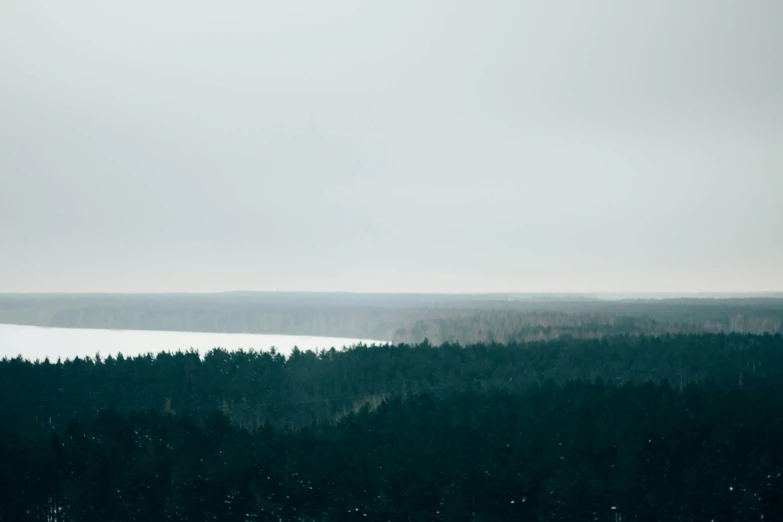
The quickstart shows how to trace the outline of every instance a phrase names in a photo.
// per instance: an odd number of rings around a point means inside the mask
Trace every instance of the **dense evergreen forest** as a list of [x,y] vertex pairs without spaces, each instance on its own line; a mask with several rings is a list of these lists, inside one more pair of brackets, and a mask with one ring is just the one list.
[[138,357],[89,357],[63,361],[3,359],[0,367],[0,520],[84,521],[91,520],[573,520],[642,521],[783,520],[783,301],[777,299],[606,301],[582,297],[540,299],[528,296],[395,296],[226,294],[198,296],[0,296],[0,322],[53,326],[337,335],[394,340],[394,344],[291,353],[221,350],[150,354]]
[[605,300],[587,296],[495,294],[479,295],[436,295],[249,293],[220,294],[77,295],[61,294],[0,294],[0,323],[66,327],[260,333],[345,337],[418,344],[426,338],[433,343],[512,342],[553,339],[563,335],[590,338],[618,335],[658,335],[678,333],[783,333],[783,299],[774,297]]
[[617,386],[600,382],[533,386],[521,392],[462,392],[439,398],[419,393],[385,400],[373,412],[368,406],[336,423],[292,431],[266,424],[254,432],[237,427],[218,411],[200,419],[172,412],[120,413],[111,409],[88,421],[74,421],[54,435],[25,438],[10,432],[0,433],[0,520],[113,520],[143,521],[354,520],[469,521],[521,520],[604,521],[731,521],[783,520],[783,383],[771,380],[761,386],[725,388],[708,383],[690,385],[679,391],[666,384],[629,384]]
[[0,521],[15,520],[482,520],[587,520],[628,521],[775,520],[783,517],[783,336],[777,335],[722,334],[664,335],[653,337],[626,335],[584,340],[565,335],[554,341],[511,344],[361,346],[349,349],[281,354],[214,350],[202,357],[194,352],[139,357],[30,362],[20,358],[0,361]]
[[667,382],[676,387],[711,381],[724,386],[747,387],[783,377],[783,337],[776,335],[705,334],[652,337],[622,336],[588,340],[564,337],[554,341],[517,344],[432,345],[428,343],[416,345],[360,346],[350,349],[315,352],[294,351],[290,357],[267,352],[213,350],[202,358],[195,352],[162,353],[133,358],[90,358],[61,361],[30,362],[21,358],[0,361],[0,416],[6,426],[30,427],[42,423],[60,427],[73,418],[86,419],[102,409],[114,408],[122,412],[167,409],[199,417],[217,410],[227,413],[239,426],[255,429],[267,422],[297,428],[321,421],[330,422],[368,402],[376,404],[385,397],[426,391],[442,397],[455,391],[500,389],[515,392],[549,381],[561,385],[572,381],[601,379],[616,384],[635,382]]

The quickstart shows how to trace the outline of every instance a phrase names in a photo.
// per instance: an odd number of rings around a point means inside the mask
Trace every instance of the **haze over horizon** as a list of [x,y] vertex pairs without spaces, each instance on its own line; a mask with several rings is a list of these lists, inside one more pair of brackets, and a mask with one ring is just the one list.
[[783,298],[783,292],[776,291],[688,292],[668,292],[664,291],[642,292],[517,292],[510,291],[499,292],[463,292],[459,291],[439,292],[382,292],[311,290],[293,291],[271,290],[226,290],[224,291],[150,291],[102,292],[0,292],[0,296],[12,297],[17,296],[124,296],[218,296],[224,295],[233,296],[279,296],[284,297],[307,296],[315,297],[319,296],[396,297],[475,297],[490,301],[494,296],[503,299],[515,297],[523,299],[547,298],[554,299],[602,299],[615,300],[703,298],[707,299],[762,298]]
[[783,60],[783,3],[775,0],[662,1],[633,4],[617,0],[541,2],[502,0],[490,4],[447,1],[386,3],[297,1],[278,3],[141,0],[121,5],[82,0],[63,3],[50,0],[0,4],[0,292],[220,292],[229,290],[454,293],[606,293],[783,292]]

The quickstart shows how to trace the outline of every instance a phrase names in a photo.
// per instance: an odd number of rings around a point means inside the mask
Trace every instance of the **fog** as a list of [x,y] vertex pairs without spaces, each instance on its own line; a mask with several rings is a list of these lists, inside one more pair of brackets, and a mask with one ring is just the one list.
[[783,218],[783,30],[783,4],[778,0],[667,0],[631,4],[620,0],[367,2],[354,1],[224,2],[139,0],[121,4],[85,0],[0,3],[0,292],[206,292],[230,290],[397,292],[754,292],[783,290],[783,243],[777,239]]
[[211,333],[138,330],[117,330],[41,327],[0,324],[0,358],[13,358],[19,355],[28,360],[43,360],[48,357],[51,362],[75,358],[94,357],[98,354],[103,358],[110,356],[115,357],[119,354],[128,357],[152,353],[184,351],[195,349],[202,355],[217,347],[232,351],[240,349],[262,351],[270,351],[274,346],[276,353],[288,356],[295,346],[302,350],[337,349],[358,344],[384,344],[378,341],[342,338],[279,335]]

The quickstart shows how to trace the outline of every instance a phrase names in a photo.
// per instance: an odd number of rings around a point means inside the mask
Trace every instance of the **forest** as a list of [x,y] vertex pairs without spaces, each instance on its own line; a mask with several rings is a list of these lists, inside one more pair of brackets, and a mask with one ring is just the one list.
[[294,353],[289,357],[263,352],[164,353],[132,358],[88,358],[63,361],[4,359],[0,368],[0,520],[534,520],[638,520],[642,521],[777,520],[783,518],[783,349],[782,335],[722,334],[623,335],[589,339],[565,335],[553,340],[515,343],[433,344],[429,342]]
[[783,517],[783,387],[778,381],[748,388],[725,388],[709,383],[689,385],[680,391],[665,383],[615,385],[597,382],[535,385],[521,392],[461,392],[440,398],[424,393],[386,399],[375,410],[367,406],[336,422],[288,431],[268,422],[253,432],[234,425],[218,411],[199,419],[170,411],[123,414],[110,408],[88,421],[74,421],[50,436],[26,437],[7,432],[0,434],[1,520],[302,520],[467,520],[638,520],[642,521],[779,520]]
[[657,335],[683,333],[783,333],[783,299],[777,296],[733,298],[601,299],[591,296],[548,294],[378,294],[230,292],[218,294],[0,294],[0,323],[59,327],[285,334],[345,337],[414,344],[428,339],[431,343],[458,342],[464,344],[483,342],[513,342],[554,339],[562,335],[591,338],[620,335]]
[[163,409],[165,404],[174,411],[199,416],[218,410],[226,412],[238,425],[254,428],[268,422],[296,428],[322,421],[330,422],[347,412],[389,396],[428,392],[439,396],[462,390],[485,391],[495,389],[517,392],[535,384],[601,380],[616,384],[666,381],[679,389],[691,383],[713,382],[721,385],[745,388],[783,377],[783,338],[779,335],[704,334],[654,337],[619,336],[602,339],[579,339],[564,337],[554,341],[517,344],[432,345],[427,342],[416,345],[359,346],[347,349],[313,352],[296,350],[287,358],[273,352],[213,350],[202,357],[196,352],[162,353],[133,358],[117,357],[31,362],[20,357],[0,362],[0,415],[6,427],[51,424],[58,428],[72,418],[84,418],[110,407],[122,412]]

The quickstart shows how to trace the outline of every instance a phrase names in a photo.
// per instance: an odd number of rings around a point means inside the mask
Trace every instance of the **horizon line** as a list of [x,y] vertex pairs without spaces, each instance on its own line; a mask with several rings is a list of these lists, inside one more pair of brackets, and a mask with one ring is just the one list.
[[579,297],[583,296],[632,295],[658,295],[681,296],[710,295],[754,295],[759,296],[778,295],[783,296],[783,290],[768,290],[760,291],[756,290],[722,291],[703,290],[695,291],[643,291],[526,291],[420,291],[363,291],[341,290],[215,290],[213,291],[27,291],[0,291],[0,295],[216,295],[233,294],[304,295],[355,295],[378,296],[508,296],[521,295],[528,296],[547,295]]

